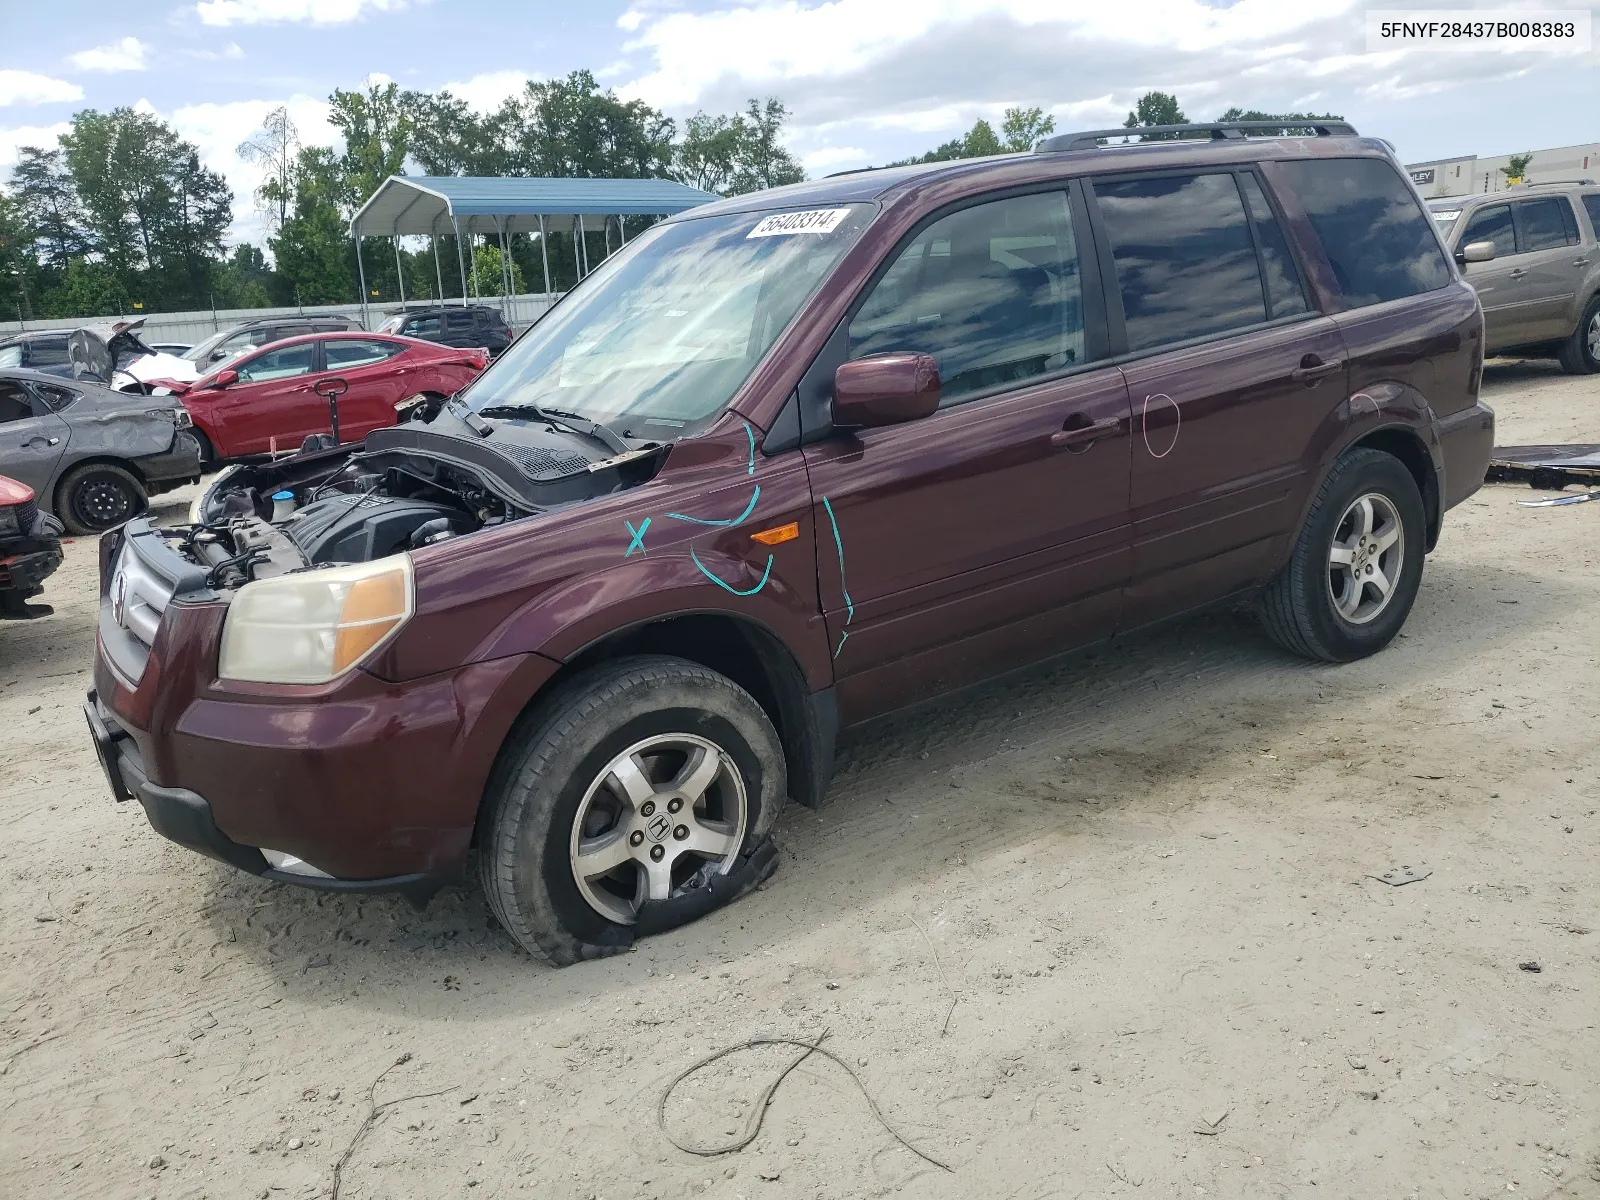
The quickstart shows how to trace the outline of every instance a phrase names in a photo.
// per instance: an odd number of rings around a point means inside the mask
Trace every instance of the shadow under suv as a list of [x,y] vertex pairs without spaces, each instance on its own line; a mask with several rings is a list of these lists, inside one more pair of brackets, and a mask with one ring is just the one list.
[[1122,130],[1053,137],[1030,154],[857,173],[716,202],[652,226],[591,274],[437,415],[372,433],[362,444],[244,468],[200,498],[187,528],[134,523],[101,541],[102,611],[88,722],[115,796],[139,799],[156,831],[270,879],[344,890],[398,888],[420,897],[461,876],[473,848],[488,905],[518,941],[562,964],[615,952],[743,893],[774,869],[773,824],[785,799],[822,804],[839,729],[1020,666],[1208,606],[1253,596],[1271,638],[1312,660],[1347,662],[1387,646],[1410,612],[1445,512],[1481,486],[1493,438],[1493,413],[1479,402],[1483,315],[1390,149],[1338,122],[1299,135],[1251,137],[1254,125],[1176,127],[1174,140],[1111,146]]

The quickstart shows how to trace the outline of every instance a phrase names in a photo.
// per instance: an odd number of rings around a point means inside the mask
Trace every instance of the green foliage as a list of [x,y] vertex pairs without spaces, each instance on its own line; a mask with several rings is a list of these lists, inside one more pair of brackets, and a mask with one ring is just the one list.
[[1005,111],[1001,131],[1004,138],[1004,149],[1010,152],[1029,152],[1044,138],[1055,132],[1055,119],[1045,114],[1040,107],[1023,108],[1012,107]]
[[1499,169],[1500,173],[1506,176],[1508,183],[1521,182],[1531,164],[1533,157],[1533,152],[1509,156],[1508,166]]
[[69,262],[60,281],[43,296],[42,315],[47,317],[102,316],[124,313],[131,308],[130,298],[116,274],[106,262],[76,257]]
[[[497,297],[504,294],[501,251],[498,245],[482,244],[477,246],[474,255],[474,263],[477,274],[479,295]],[[522,271],[514,256],[508,255],[512,274],[512,294],[519,294],[526,291]]]
[[[1182,111],[1175,96],[1161,91],[1150,91],[1139,98],[1133,111],[1129,112],[1123,127],[1130,130],[1163,125],[1185,124],[1189,121]],[[1148,140],[1163,140],[1179,136],[1173,134],[1148,134]]]
[[676,147],[673,177],[694,187],[724,195],[736,195],[804,180],[804,173],[797,160],[777,140],[788,115],[784,104],[772,97],[763,102],[751,98],[743,114],[710,116],[701,111],[686,122],[683,139]]

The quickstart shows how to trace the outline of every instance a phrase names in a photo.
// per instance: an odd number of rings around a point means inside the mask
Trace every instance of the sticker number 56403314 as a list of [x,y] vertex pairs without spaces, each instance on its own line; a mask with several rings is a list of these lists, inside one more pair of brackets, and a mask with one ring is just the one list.
[[833,231],[849,212],[847,208],[813,210],[775,214],[762,219],[748,234],[748,238],[775,236],[802,233],[824,234]]

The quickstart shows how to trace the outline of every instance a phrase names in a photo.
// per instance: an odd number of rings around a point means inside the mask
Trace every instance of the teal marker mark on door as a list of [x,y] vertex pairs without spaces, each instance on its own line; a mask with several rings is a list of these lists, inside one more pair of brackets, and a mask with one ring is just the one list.
[[709,579],[720,587],[737,596],[748,596],[756,594],[765,586],[769,578],[774,559],[773,555],[769,554],[765,569],[759,582],[753,587],[747,590],[738,589],[720,578],[710,571],[698,558],[693,548],[689,551],[691,559],[700,571]]
[[[841,590],[847,609],[846,626],[853,620],[853,605],[846,582],[842,540],[833,509],[828,498],[824,494],[822,502],[829,519],[838,558]],[[848,636],[848,632],[843,632],[833,657],[837,658]]]
[[749,442],[749,456],[747,474],[754,474],[754,469],[755,444],[753,432],[748,422],[744,422],[744,426]]
[[666,514],[669,518],[691,523],[716,527],[726,527],[738,525],[744,521],[753,511],[759,498],[761,489],[758,484],[754,489],[748,504],[743,512],[736,518],[729,520],[714,520],[699,518],[680,513],[672,512]]
[[647,516],[636,530],[631,522],[625,519],[624,523],[632,538],[625,554],[625,558],[631,556],[635,549],[639,550],[642,554],[648,554],[643,541],[644,536],[650,525],[652,519]]

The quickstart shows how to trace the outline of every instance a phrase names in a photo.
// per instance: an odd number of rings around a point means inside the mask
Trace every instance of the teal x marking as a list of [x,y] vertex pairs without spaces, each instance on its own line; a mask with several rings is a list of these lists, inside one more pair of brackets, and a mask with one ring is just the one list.
[[636,530],[631,522],[625,519],[624,523],[628,530],[632,539],[625,554],[625,558],[631,556],[635,549],[643,553],[647,553],[643,540],[652,518],[646,517]]

